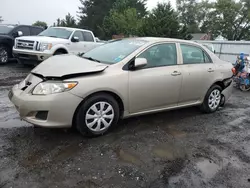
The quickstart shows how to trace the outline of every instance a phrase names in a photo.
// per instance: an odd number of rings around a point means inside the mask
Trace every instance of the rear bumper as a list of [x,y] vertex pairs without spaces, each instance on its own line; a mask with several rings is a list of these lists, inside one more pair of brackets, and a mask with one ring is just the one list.
[[15,49],[14,47],[13,52],[13,56],[18,59],[26,61],[41,62],[47,59],[52,56],[52,54],[43,52],[34,51],[30,51],[18,49]]
[[225,89],[222,91],[222,95],[225,97],[225,101],[226,101],[231,97],[233,89],[233,83],[231,82],[229,86]]

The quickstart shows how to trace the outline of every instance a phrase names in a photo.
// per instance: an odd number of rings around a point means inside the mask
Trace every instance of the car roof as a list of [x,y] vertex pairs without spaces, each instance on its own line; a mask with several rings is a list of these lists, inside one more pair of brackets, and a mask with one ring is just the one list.
[[42,27],[38,26],[26,25],[12,24],[0,24],[0,26],[12,26],[14,28],[15,27],[24,26],[31,27],[45,29]]
[[[172,38],[168,38],[156,37],[136,37],[132,38],[123,38],[126,39],[143,40],[151,43],[164,42],[174,42],[187,43],[192,44],[196,44],[198,43],[189,40],[185,40]],[[118,38],[117,40],[119,40]]]
[[66,29],[72,31],[78,30],[92,32],[89,30],[78,28],[64,27],[54,27],[54,26],[51,28],[59,28]]

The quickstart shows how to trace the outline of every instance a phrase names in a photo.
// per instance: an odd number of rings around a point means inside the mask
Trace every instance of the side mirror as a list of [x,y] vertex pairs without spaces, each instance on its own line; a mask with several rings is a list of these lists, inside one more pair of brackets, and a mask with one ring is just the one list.
[[145,58],[136,58],[134,63],[134,67],[135,69],[140,68],[141,68],[147,65],[147,59]]
[[72,37],[72,42],[79,42],[79,38],[77,37]]
[[23,32],[22,31],[18,31],[17,33],[18,37],[19,37],[23,36]]

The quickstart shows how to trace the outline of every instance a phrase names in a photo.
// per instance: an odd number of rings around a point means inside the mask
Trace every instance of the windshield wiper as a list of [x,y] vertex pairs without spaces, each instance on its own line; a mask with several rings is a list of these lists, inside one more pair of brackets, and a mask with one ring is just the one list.
[[91,57],[83,57],[83,58],[93,61],[100,63],[100,61]]

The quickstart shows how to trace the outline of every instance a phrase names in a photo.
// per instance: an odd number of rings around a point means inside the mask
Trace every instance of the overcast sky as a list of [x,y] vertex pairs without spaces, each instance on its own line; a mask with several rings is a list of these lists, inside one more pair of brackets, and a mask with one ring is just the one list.
[[[73,15],[76,16],[78,10],[78,6],[81,5],[79,0],[1,0],[0,12],[0,16],[2,16],[4,20],[3,24],[4,23],[17,24],[15,23],[26,24],[31,24],[38,20],[44,21],[51,25],[55,22],[57,18],[63,18],[68,12]],[[147,8],[151,9],[156,6],[157,2],[168,2],[168,0],[148,0]],[[175,7],[175,0],[169,0]]]

